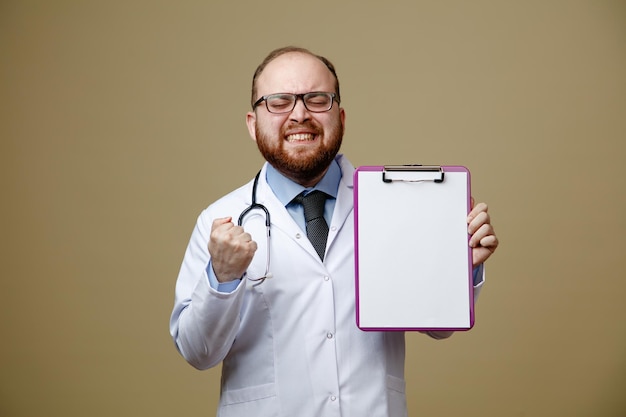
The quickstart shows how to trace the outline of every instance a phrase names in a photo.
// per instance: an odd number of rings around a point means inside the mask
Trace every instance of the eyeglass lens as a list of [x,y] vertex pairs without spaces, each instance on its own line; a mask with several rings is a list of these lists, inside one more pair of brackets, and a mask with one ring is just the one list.
[[304,104],[307,110],[314,112],[324,112],[331,109],[333,102],[333,96],[331,93],[315,92],[304,94],[275,94],[267,96],[265,100],[268,111],[275,113],[286,113],[292,111],[295,107],[296,102],[298,98],[302,98]]

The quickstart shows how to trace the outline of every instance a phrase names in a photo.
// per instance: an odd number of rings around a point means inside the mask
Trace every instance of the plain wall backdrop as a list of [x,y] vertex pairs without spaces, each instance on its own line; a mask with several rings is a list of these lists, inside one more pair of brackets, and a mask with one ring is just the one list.
[[501,246],[487,265],[487,284],[478,302],[475,328],[443,342],[408,333],[407,390],[410,416],[619,417],[626,415],[626,304],[625,300],[626,196],[623,166],[626,154],[626,3],[618,0],[524,1],[268,1],[0,1],[0,122],[1,218],[0,417],[215,415],[220,370],[196,371],[179,356],[167,331],[175,280],[197,214],[212,201],[252,178],[263,162],[245,127],[252,72],[270,50],[293,43],[329,57],[337,66],[347,120],[343,151],[356,166],[413,163],[466,165],[471,171],[474,198],[488,203]]

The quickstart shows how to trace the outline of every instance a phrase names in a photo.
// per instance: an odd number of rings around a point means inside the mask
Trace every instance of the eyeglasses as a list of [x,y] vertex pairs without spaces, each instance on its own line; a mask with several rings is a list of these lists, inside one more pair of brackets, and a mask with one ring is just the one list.
[[263,96],[253,104],[253,110],[264,101],[267,109],[270,113],[277,114],[289,113],[294,109],[298,99],[302,100],[306,109],[311,112],[319,113],[328,111],[332,108],[334,100],[340,103],[335,93],[323,92],[311,92],[302,94],[280,93]]

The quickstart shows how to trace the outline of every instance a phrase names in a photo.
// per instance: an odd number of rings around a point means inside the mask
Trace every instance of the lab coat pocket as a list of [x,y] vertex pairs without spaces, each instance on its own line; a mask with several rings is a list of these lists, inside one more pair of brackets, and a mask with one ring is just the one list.
[[386,380],[388,400],[388,416],[406,416],[407,412],[405,390],[406,383],[403,379],[389,375],[387,375]]
[[405,386],[406,384],[404,380],[400,378],[391,375],[387,375],[386,380],[387,388],[388,390],[395,391],[401,394],[405,394]]
[[236,417],[256,415],[271,416],[278,416],[279,406],[274,382],[266,384],[254,386],[233,390],[227,390],[222,393],[220,400],[220,407],[218,417]]

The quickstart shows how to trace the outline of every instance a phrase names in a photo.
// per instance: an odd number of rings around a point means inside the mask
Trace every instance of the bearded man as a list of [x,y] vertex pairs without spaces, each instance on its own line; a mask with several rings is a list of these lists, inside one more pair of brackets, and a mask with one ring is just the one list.
[[[355,319],[353,185],[354,168],[340,152],[345,124],[345,111],[341,106],[339,83],[335,68],[329,60],[302,48],[288,47],[272,51],[256,70],[252,85],[252,110],[245,116],[249,133],[266,161],[255,179],[213,203],[200,214],[186,251],[177,281],[175,303],[170,322],[171,334],[181,355],[197,369],[206,369],[222,363],[222,375],[218,416],[310,416],[391,417],[407,415],[404,372],[405,342],[404,332],[364,332],[357,327]],[[498,246],[486,204],[480,203],[468,214],[468,228],[476,273],[474,292],[478,292],[483,282],[482,265]],[[432,338],[447,338],[452,332],[428,332]]]

